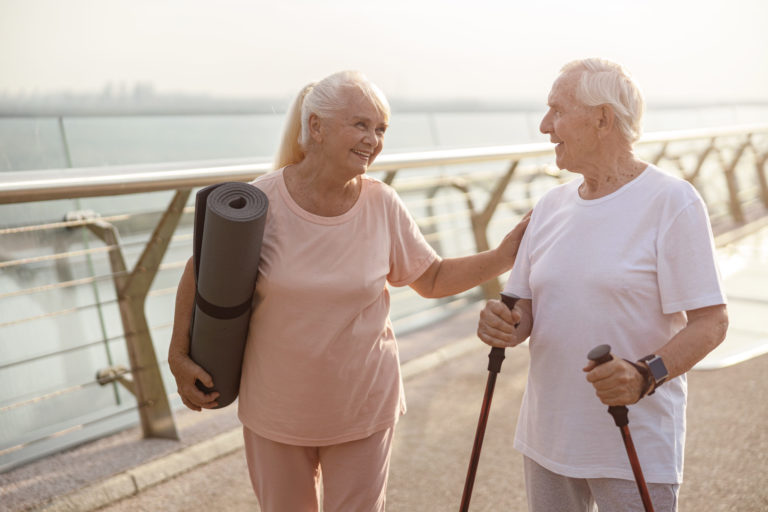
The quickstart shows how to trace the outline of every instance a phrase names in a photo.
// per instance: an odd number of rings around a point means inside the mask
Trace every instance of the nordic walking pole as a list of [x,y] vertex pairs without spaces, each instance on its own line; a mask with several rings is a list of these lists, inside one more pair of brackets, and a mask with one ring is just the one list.
[[[631,437],[628,425],[628,410],[626,406],[609,406],[608,411],[612,416],[617,427],[619,427],[641,498],[646,512],[654,512],[650,497],[635,448]],[[590,351],[587,357],[598,366],[613,359],[610,345],[599,345]]]
[[[483,441],[488,418],[497,375],[501,371],[501,366],[505,357],[504,348],[497,347],[493,347],[489,355],[489,360],[488,369],[489,373],[484,397],[473,446],[460,508],[460,512],[467,512],[468,510]],[[511,310],[519,298],[511,294],[501,292],[501,301]]]

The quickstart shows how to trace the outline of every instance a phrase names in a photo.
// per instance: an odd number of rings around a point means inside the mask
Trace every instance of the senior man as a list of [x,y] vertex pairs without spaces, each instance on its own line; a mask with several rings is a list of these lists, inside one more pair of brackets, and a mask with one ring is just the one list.
[[[522,298],[511,312],[498,300],[489,301],[479,317],[478,335],[488,345],[512,348],[530,337],[530,370],[513,446],[523,454],[529,511],[643,511],[642,502],[619,434],[604,405],[629,405],[633,438],[656,512],[677,510],[678,489],[682,480],[685,431],[686,373],[724,339],[728,323],[726,306],[715,258],[713,239],[705,205],[693,186],[635,157],[632,144],[639,138],[644,104],[641,90],[621,65],[598,58],[573,61],[562,68],[548,96],[548,110],[539,128],[555,145],[557,166],[582,176],[549,191],[537,204],[505,290]],[[585,359],[590,349],[600,344],[611,344],[615,360],[596,367]]]

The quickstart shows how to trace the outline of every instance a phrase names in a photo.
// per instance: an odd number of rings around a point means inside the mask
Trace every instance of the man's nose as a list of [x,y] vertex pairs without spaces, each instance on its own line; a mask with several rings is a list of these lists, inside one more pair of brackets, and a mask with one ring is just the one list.
[[551,119],[550,112],[547,112],[543,118],[540,124],[539,129],[541,133],[546,134],[550,133],[552,131],[551,124]]

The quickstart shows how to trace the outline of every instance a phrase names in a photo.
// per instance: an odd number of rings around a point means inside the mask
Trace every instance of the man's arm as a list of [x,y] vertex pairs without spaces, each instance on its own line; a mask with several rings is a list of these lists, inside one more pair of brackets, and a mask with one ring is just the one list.
[[[668,343],[653,352],[661,357],[669,373],[668,380],[686,373],[724,340],[728,326],[727,306],[722,304],[687,311],[687,325],[671,338]],[[635,367],[620,358],[620,354],[614,354],[614,360],[596,367],[592,361],[584,369],[587,373],[587,380],[592,383],[600,400],[607,405],[627,405],[635,403],[641,399],[640,395],[645,386],[645,379]]]

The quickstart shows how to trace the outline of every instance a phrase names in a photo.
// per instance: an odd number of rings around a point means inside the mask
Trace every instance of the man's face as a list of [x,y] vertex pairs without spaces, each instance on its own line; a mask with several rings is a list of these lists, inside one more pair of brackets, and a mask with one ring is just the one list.
[[595,107],[589,107],[581,103],[576,97],[575,93],[581,71],[570,71],[560,76],[554,83],[548,98],[548,110],[541,122],[540,127],[541,132],[550,136],[550,141],[556,144],[556,163],[559,168],[575,172],[579,172],[594,159],[596,146],[599,141],[596,132],[597,127],[595,113]]

